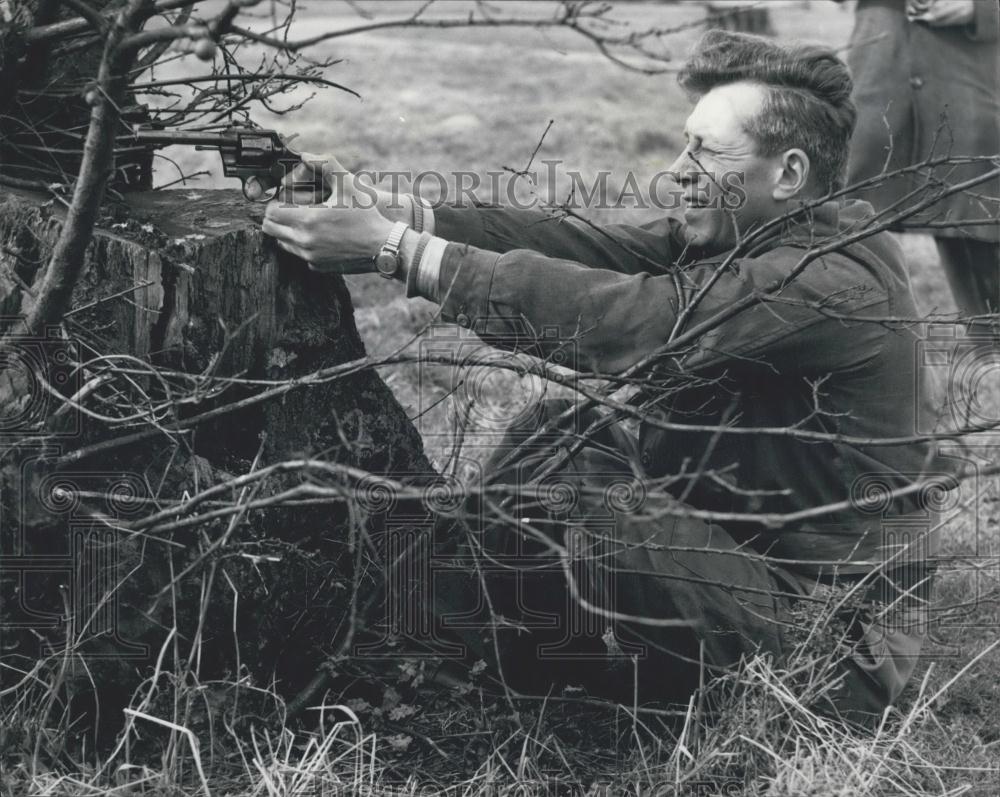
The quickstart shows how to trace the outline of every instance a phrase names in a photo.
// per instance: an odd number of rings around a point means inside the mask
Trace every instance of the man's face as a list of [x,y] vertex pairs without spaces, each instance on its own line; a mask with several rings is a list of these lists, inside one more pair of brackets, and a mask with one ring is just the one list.
[[684,191],[684,230],[689,243],[707,254],[715,254],[729,250],[752,228],[781,215],[785,210],[784,202],[777,202],[772,193],[781,174],[781,156],[763,157],[757,154],[756,144],[746,131],[746,123],[760,111],[766,98],[766,90],[758,84],[741,82],[716,87],[700,98],[685,124],[686,147],[671,167]]

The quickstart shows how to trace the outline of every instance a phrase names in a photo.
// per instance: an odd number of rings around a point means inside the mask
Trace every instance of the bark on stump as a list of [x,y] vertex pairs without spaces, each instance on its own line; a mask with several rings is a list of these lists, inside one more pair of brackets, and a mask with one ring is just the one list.
[[[3,662],[26,672],[47,656],[50,668],[65,667],[66,690],[88,704],[91,679],[101,693],[101,713],[112,733],[122,725],[120,708],[162,655],[167,671],[186,659],[202,679],[251,677],[262,686],[275,676],[280,694],[295,694],[345,637],[355,582],[370,593],[379,583],[378,544],[364,539],[345,504],[283,506],[249,514],[233,532],[230,542],[184,576],[174,590],[161,591],[226,531],[231,518],[151,536],[128,532],[135,520],[233,475],[247,473],[260,450],[259,468],[289,459],[316,458],[411,481],[434,474],[416,431],[382,380],[370,369],[298,389],[200,424],[189,435],[151,430],[149,423],[99,421],[65,405],[43,387],[38,375],[65,397],[84,389],[83,406],[121,416],[98,398],[147,406],[181,394],[179,380],[145,374],[148,364],[189,374],[285,381],[365,356],[347,288],[341,277],[313,273],[262,236],[251,206],[235,191],[181,191],[134,193],[103,220],[87,251],[87,264],[66,322],[43,338],[15,341],[8,354],[1,403],[0,564]],[[59,230],[59,207],[28,193],[0,191],[0,314],[23,315]],[[268,388],[234,385],[215,396],[207,380],[201,396],[174,405],[178,416],[160,418],[164,427]],[[312,480],[336,486],[337,478],[292,471],[262,493],[228,491],[214,508]],[[107,441],[139,433],[131,444],[108,446]],[[16,670],[4,669],[4,686],[16,680]],[[76,362],[90,362],[85,375],[73,370]]]

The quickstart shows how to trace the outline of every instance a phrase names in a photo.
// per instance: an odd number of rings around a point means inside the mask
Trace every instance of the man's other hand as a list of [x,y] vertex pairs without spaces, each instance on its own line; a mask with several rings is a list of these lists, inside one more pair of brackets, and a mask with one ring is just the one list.
[[393,223],[378,211],[378,191],[348,172],[331,156],[303,154],[303,161],[289,174],[278,198],[268,203],[262,230],[274,238],[281,247],[304,260],[315,270],[342,273],[367,273],[375,270],[373,259],[392,230]]
[[935,0],[926,8],[910,16],[911,21],[925,23],[933,27],[945,27],[969,24],[973,22],[975,14],[974,0]]
[[280,190],[280,198],[285,199],[287,203],[301,205],[325,203],[336,188],[346,185],[369,195],[375,200],[380,199],[380,194],[384,193],[375,188],[370,181],[352,173],[343,167],[335,156],[303,153],[301,162],[288,172],[279,186],[267,185],[254,176],[246,181],[245,191],[248,198],[255,201],[265,198],[266,192],[276,187]]
[[[342,187],[371,199],[382,215],[391,221],[403,221],[410,224],[414,218],[413,197],[407,194],[397,194],[377,188],[368,173],[351,173],[332,155],[302,154],[302,161],[288,174],[280,187],[281,193],[279,197],[294,205],[309,205],[329,202],[333,193]],[[257,201],[265,196],[267,188],[255,178],[251,178],[246,182],[245,191],[248,198]]]

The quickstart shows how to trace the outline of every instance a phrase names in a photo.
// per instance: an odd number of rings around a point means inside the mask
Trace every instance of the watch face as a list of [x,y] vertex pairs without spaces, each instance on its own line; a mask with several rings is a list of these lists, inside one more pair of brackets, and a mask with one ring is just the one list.
[[388,252],[381,252],[376,256],[375,261],[376,268],[383,276],[390,277],[394,276],[398,268],[398,259],[396,255]]

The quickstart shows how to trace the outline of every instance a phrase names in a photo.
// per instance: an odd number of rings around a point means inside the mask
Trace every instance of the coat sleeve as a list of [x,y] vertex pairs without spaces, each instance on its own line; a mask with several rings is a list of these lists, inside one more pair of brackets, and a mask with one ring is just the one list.
[[489,205],[461,207],[445,206],[435,209],[435,235],[449,241],[503,254],[516,249],[529,249],[551,257],[570,260],[584,266],[599,267],[623,273],[634,274],[642,272],[661,273],[672,265],[684,247],[678,219],[666,218],[640,227],[624,225],[595,226],[575,218],[558,216],[538,210],[515,209]]
[[984,42],[997,41],[1000,34],[1000,0],[978,0],[974,4],[974,17],[969,32],[969,36],[972,40]]
[[[445,251],[439,282],[443,317],[475,331],[484,341],[501,348],[524,351],[582,371],[612,374],[627,369],[667,343],[678,317],[679,302],[689,301],[713,275],[717,264],[701,264],[686,270],[675,276],[644,273],[625,274],[520,249],[499,253],[451,243]],[[678,359],[678,366],[688,369],[719,366],[741,368],[762,363],[786,373],[800,371],[825,373],[854,365],[876,354],[885,330],[878,324],[843,320],[871,307],[884,314],[892,310],[887,290],[871,268],[837,253],[811,263],[779,291],[782,302],[765,301],[764,292],[791,273],[803,252],[786,246],[761,257],[738,261],[720,277],[687,319],[686,328],[708,322],[709,328]],[[711,321],[747,297],[753,297],[746,309],[712,326]]]

